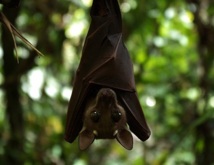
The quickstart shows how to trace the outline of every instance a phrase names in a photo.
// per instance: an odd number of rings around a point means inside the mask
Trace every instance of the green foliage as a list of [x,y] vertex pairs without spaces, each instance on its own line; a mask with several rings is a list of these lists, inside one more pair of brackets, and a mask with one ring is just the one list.
[[[152,135],[149,140],[144,143],[135,138],[133,151],[126,151],[114,141],[97,140],[85,153],[78,149],[78,139],[72,145],[64,141],[64,128],[68,102],[71,94],[74,74],[78,65],[85,36],[90,22],[89,9],[91,2],[86,0],[55,1],[43,0],[31,1],[23,0],[20,6],[20,12],[16,20],[16,26],[28,40],[36,46],[46,56],[35,58],[33,66],[22,75],[20,91],[21,95],[20,99],[24,114],[25,129],[24,144],[24,165],[39,164],[55,164],[94,165],[98,164],[107,165],[158,165],[197,164],[197,158],[206,148],[205,138],[198,132],[200,125],[208,121],[212,121],[210,128],[213,128],[214,108],[214,91],[211,87],[204,97],[206,91],[201,84],[202,67],[198,41],[200,37],[194,24],[195,15],[193,11],[198,7],[181,0],[177,1],[168,1],[124,0],[120,1],[124,24],[123,28],[125,43],[133,60],[137,91],[147,120],[152,131]],[[4,103],[3,87],[0,93],[0,164],[4,162],[5,147],[11,135]],[[30,58],[32,52],[18,42],[18,54],[20,54],[20,66],[25,59]],[[214,83],[213,63],[206,80]],[[207,19],[213,17],[214,9],[210,4],[207,11]],[[0,81],[2,85],[7,79],[0,73]],[[2,45],[0,45],[0,57],[3,61]]]

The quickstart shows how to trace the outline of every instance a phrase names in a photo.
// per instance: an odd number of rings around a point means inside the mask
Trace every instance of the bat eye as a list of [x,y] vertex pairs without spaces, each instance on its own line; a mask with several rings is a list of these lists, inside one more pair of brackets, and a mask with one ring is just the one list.
[[100,117],[100,113],[96,111],[93,111],[90,115],[92,121],[94,122],[98,122]]
[[111,118],[112,116],[112,120],[115,122],[118,122],[121,118],[122,115],[121,112],[115,111],[114,113],[113,111]]

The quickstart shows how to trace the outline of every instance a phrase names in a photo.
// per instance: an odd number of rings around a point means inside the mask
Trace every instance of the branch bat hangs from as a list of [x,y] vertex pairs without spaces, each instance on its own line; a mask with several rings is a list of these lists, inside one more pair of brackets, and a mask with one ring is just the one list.
[[[131,61],[127,50],[122,40],[122,23],[120,9],[117,0],[93,0],[93,2],[90,13],[92,20],[83,48],[81,60],[75,77],[71,99],[70,98],[68,109],[66,122],[65,139],[69,142],[73,142],[80,132],[80,149],[86,148],[93,142],[94,136],[92,133],[87,134],[93,136],[84,142],[84,139],[82,139],[81,134],[84,134],[84,126],[88,126],[87,113],[91,113],[89,104],[91,98],[99,98],[99,91],[103,88],[108,88],[114,91],[119,101],[122,108],[121,114],[125,114],[123,120],[123,124],[119,124],[125,128],[124,120],[128,123],[130,129],[137,137],[143,141],[147,140],[150,135],[150,131],[148,127],[136,93],[132,62]],[[98,126],[94,125],[94,126],[100,129],[95,130],[95,134],[103,129],[100,123]],[[104,134],[108,134],[105,138],[111,135],[112,137],[112,131],[109,135],[105,130]],[[129,149],[131,146],[122,144],[125,148]],[[85,111],[87,108],[89,112]],[[123,141],[117,140],[121,143]],[[109,111],[108,114],[112,114]]]

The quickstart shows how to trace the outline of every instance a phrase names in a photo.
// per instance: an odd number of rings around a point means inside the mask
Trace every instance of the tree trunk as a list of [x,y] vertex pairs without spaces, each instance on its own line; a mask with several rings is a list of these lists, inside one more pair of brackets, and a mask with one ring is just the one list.
[[[15,80],[17,81],[6,81],[12,79],[15,75],[18,64],[14,55],[14,46],[11,35],[7,29],[3,25],[2,27],[2,36],[3,60],[3,69],[4,79],[5,81],[9,82],[4,87],[6,107],[6,115],[9,127],[9,138],[5,147],[5,157],[4,155],[5,160],[4,160],[6,164],[24,164],[24,153],[23,145],[25,140],[24,137],[24,123],[22,107],[20,101],[20,95],[19,91],[20,85],[19,79]],[[11,22],[13,24],[15,24],[15,21],[17,16],[19,12],[17,8],[15,9],[3,8],[3,12],[8,18]]]
[[[200,1],[196,0],[187,0],[191,5],[194,4],[197,9],[193,12],[194,16],[194,21],[196,29],[198,33],[198,46],[199,64],[199,68],[201,72],[199,79],[199,88],[201,89],[202,93],[201,99],[203,100],[205,104],[203,110],[204,114],[209,112],[208,105],[209,98],[210,96],[210,92],[213,88],[213,82],[210,81],[210,75],[213,68],[214,54],[214,27],[212,23],[212,17],[208,12],[208,8],[213,6],[214,2],[209,0]],[[214,160],[214,155],[213,157],[214,149],[214,120],[210,118],[205,121],[199,125],[196,129],[197,138],[196,143],[202,143],[202,147],[198,150],[196,146],[196,165],[209,165],[213,164]],[[197,115],[200,117],[200,114]]]

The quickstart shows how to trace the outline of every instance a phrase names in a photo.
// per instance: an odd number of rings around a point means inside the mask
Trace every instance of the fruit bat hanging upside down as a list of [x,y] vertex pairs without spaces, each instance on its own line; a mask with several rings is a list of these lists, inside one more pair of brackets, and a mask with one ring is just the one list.
[[133,67],[127,50],[122,40],[122,23],[120,9],[117,0],[93,0],[93,2],[90,13],[92,20],[84,45],[81,60],[75,77],[72,95],[69,103],[67,115],[66,125],[65,140],[71,143],[79,136],[79,146],[81,150],[88,148],[93,143],[94,139],[111,139],[116,138],[121,145],[127,149],[132,149],[133,143],[133,139],[129,129],[141,140],[144,141],[148,139],[150,135],[150,131],[148,127],[135,90],[135,84],[133,72]]

